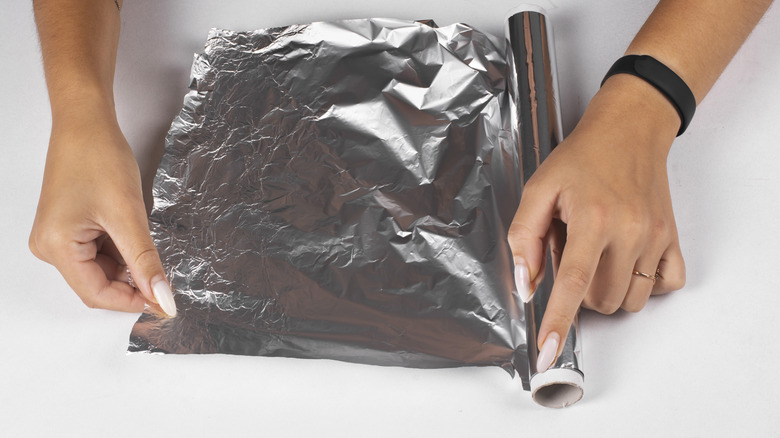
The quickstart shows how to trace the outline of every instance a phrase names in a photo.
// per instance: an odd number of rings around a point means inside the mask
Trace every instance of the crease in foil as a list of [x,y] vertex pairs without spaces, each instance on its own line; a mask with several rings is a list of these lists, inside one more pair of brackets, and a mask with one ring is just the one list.
[[497,366],[519,374],[527,390],[530,377],[528,311],[516,293],[506,232],[518,205],[522,183],[516,93],[512,91],[515,68],[508,43],[459,23],[438,29],[432,24],[389,19],[366,19],[316,23],[248,32],[212,29],[204,53],[194,57],[190,86],[181,113],[173,120],[153,189],[152,233],[175,293],[178,315],[167,319],[147,309],[132,329],[129,351],[172,353],[215,353],[333,359],[370,364],[415,367]]

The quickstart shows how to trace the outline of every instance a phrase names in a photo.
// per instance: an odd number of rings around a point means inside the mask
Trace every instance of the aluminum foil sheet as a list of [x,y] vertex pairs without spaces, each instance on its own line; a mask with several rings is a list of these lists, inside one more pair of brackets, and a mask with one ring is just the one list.
[[[534,325],[544,307],[524,306],[514,287],[512,260],[506,237],[524,182],[538,161],[528,168],[519,151],[523,130],[539,131],[540,116],[547,123],[549,114],[538,114],[539,100],[548,98],[546,91],[523,103],[523,81],[506,40],[485,34],[461,23],[437,29],[436,24],[387,19],[364,19],[306,24],[248,32],[211,30],[204,53],[194,58],[190,88],[182,110],[171,126],[153,190],[152,233],[175,293],[178,317],[168,319],[147,309],[132,329],[129,350],[168,353],[215,353],[333,359],[371,364],[416,367],[499,366],[520,376],[527,390],[536,354]],[[556,366],[578,366],[565,352]],[[523,119],[529,103],[537,114],[531,123]],[[527,56],[542,58],[542,50]],[[522,146],[539,149],[539,142]]]

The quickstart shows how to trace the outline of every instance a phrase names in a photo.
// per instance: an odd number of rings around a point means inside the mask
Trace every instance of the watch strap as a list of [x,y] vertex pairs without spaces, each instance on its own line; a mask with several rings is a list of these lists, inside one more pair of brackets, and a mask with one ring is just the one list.
[[695,112],[696,104],[694,95],[684,80],[668,67],[651,56],[645,55],[628,55],[620,58],[611,67],[602,81],[602,86],[610,76],[623,73],[634,75],[644,80],[655,87],[670,101],[677,111],[682,121],[677,136],[681,135],[687,128]]

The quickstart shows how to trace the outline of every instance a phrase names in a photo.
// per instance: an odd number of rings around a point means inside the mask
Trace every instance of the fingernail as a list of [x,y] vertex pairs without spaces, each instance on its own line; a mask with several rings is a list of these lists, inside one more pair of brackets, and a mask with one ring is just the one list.
[[521,299],[526,303],[530,301],[532,297],[532,293],[530,285],[530,277],[526,262],[520,258],[515,258],[515,265],[514,272],[516,288]]
[[177,313],[176,306],[171,289],[167,281],[163,280],[158,280],[152,284],[152,290],[155,298],[162,309],[165,313],[172,317],[175,317]]
[[549,369],[555,359],[560,341],[559,335],[555,332],[551,332],[546,338],[540,350],[537,361],[537,372],[541,373]]

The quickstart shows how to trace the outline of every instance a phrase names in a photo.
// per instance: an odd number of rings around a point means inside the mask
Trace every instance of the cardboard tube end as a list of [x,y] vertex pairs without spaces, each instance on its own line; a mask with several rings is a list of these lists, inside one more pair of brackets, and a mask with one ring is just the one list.
[[532,399],[538,404],[545,407],[554,408],[563,408],[571,405],[579,401],[584,396],[584,379],[581,373],[575,370],[563,368],[551,369],[543,373],[536,374],[532,377],[530,382]]

